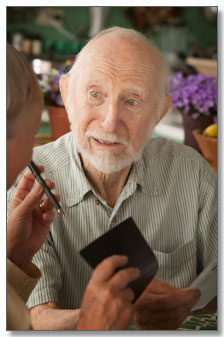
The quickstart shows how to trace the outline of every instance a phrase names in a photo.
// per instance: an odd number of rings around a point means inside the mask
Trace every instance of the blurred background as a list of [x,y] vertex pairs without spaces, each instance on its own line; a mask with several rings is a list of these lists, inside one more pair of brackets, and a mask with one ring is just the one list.
[[[189,76],[203,74],[204,78],[197,77],[197,84],[200,78],[206,85],[206,89],[200,88],[196,99],[205,99],[212,95],[210,99],[197,105],[198,112],[195,106],[189,104],[190,96],[188,100],[188,106],[178,100],[155,129],[154,136],[160,136],[169,138],[175,141],[195,147],[199,152],[203,152],[194,137],[192,135],[194,144],[187,143],[184,121],[188,116],[195,121],[201,118],[210,117],[210,121],[204,123],[202,129],[217,121],[217,98],[211,88],[210,76],[214,76],[212,86],[217,76],[217,7],[72,7],[13,7],[7,6],[7,40],[19,50],[24,53],[38,76],[43,92],[46,106],[42,116],[42,125],[36,138],[36,146],[56,138],[69,130],[68,121],[62,117],[63,105],[58,88],[58,81],[61,75],[68,70],[75,60],[75,55],[79,52],[89,39],[103,29],[112,26],[118,26],[135,29],[141,32],[155,43],[161,50],[170,68],[170,78],[177,78],[183,84],[184,79],[188,79],[188,84],[195,79]],[[61,131],[57,131],[58,126],[54,126],[53,118],[57,113],[54,108],[58,108],[61,114],[58,124],[65,128]],[[177,88],[171,85],[175,99],[183,94],[185,89],[182,85],[182,92],[177,93]],[[191,89],[193,98],[195,102],[195,89]],[[190,132],[198,128],[193,125]]]

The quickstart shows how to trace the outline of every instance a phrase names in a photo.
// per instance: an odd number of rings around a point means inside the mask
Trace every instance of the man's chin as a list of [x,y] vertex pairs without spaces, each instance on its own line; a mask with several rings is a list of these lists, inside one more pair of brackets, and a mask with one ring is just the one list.
[[129,167],[141,157],[142,151],[135,152],[133,149],[129,149],[129,152],[113,150],[100,150],[90,149],[89,144],[85,146],[81,146],[80,142],[74,141],[76,149],[80,154],[84,160],[83,163],[87,162],[96,169],[100,172],[107,174],[112,174],[117,173],[123,170],[124,168]]
[[111,155],[112,154],[108,155],[103,154],[93,155],[85,152],[81,152],[81,154],[94,168],[103,173],[108,174],[112,174],[117,173],[124,169],[126,167],[130,166],[133,162],[133,161],[130,157],[128,158],[121,158]]

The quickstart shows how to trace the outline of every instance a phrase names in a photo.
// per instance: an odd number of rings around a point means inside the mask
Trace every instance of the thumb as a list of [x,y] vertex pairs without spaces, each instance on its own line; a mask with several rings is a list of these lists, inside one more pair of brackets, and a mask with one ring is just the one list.
[[199,289],[191,289],[185,288],[187,289],[182,289],[183,293],[184,291],[186,295],[187,293],[187,297],[189,301],[190,304],[191,302],[192,306],[192,307],[197,303],[201,295],[201,293]]

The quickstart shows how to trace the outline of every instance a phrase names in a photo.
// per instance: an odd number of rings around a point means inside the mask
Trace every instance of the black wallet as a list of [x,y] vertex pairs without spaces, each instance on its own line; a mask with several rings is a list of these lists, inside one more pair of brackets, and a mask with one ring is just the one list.
[[132,218],[130,217],[95,240],[79,252],[81,255],[92,268],[94,268],[104,259],[112,255],[124,255],[128,256],[128,264],[119,269],[130,267],[136,267],[140,269],[140,277],[129,284],[129,287],[134,291],[135,297],[133,301],[134,303],[148,285],[156,274],[158,269],[158,264],[157,259]]

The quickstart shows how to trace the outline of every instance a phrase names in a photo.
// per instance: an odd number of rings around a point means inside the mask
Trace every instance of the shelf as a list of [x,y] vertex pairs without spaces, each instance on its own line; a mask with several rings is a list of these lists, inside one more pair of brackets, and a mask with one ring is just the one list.
[[160,122],[155,128],[153,134],[153,136],[158,136],[170,139],[179,143],[183,143],[184,139],[183,119],[181,113],[177,111],[170,109],[168,112]]
[[184,139],[184,132],[183,128],[177,126],[173,126],[168,124],[163,123],[159,123],[155,129],[154,128],[153,136],[158,136],[162,137],[175,141],[179,143],[183,143]]

